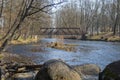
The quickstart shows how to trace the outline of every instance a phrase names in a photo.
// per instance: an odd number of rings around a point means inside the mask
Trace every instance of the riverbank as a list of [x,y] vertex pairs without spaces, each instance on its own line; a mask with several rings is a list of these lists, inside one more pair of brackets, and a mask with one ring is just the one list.
[[[60,79],[62,75],[63,77],[67,77],[67,75],[64,76],[63,75],[67,72],[61,73],[61,70],[60,72],[61,68],[65,70],[62,71],[68,71],[68,73],[70,72],[73,71],[73,73],[75,73],[83,79],[81,80],[91,80],[89,79],[94,80],[92,79],[97,80],[99,72],[100,72],[100,68],[96,65],[92,64],[86,64],[78,66],[79,65],[75,66],[71,66],[68,64],[64,62],[63,61],[63,60],[50,60],[46,62],[42,65],[40,65],[42,66],[38,68],[41,68],[35,71],[34,69],[31,69],[31,71],[25,72],[23,70],[27,71],[25,69],[25,67],[21,67],[18,69],[19,66],[28,65],[29,65],[28,68],[31,65],[35,65],[31,60],[25,57],[18,55],[4,52],[3,51],[1,55],[0,53],[0,58],[1,56],[0,61],[1,61],[0,65],[1,75],[0,75],[2,78],[1,80],[18,79],[25,80],[38,80],[34,77],[40,77],[38,76],[43,69],[44,74],[43,72],[42,75],[40,75],[42,78],[41,80],[45,80],[43,79],[48,80],[46,79],[47,77],[42,76],[45,75],[50,75],[52,74],[51,72],[55,73],[56,74],[60,74],[56,77],[60,77]],[[50,66],[50,67],[51,69],[49,70],[48,68],[49,71],[52,70],[51,71],[50,74],[45,72],[47,71],[45,70],[44,72],[44,68],[46,69],[46,68],[45,64],[49,66]],[[52,64],[50,63],[53,61],[57,63],[57,64],[54,65],[52,62]],[[68,76],[70,77],[74,76],[74,74],[73,74],[69,75],[69,73]],[[56,67],[56,66],[60,66],[61,67]],[[59,79],[54,79],[57,80],[61,80]],[[70,79],[66,79],[64,80],[68,80]],[[59,64],[63,63],[62,64],[62,65]],[[74,79],[75,78],[71,79],[74,80]],[[52,66],[53,64],[53,67],[51,67]],[[68,69],[69,67],[69,71]],[[57,69],[57,73],[56,72]]]
[[[75,44],[74,46],[78,45],[77,48],[77,52],[70,52],[62,50],[50,48],[45,48],[46,51],[45,52],[41,52],[41,50],[39,48],[42,46],[41,43],[25,45],[18,45],[8,46],[12,48],[10,49],[9,47],[8,50],[12,50],[9,52],[16,54],[14,55],[19,55],[19,54],[27,56],[32,59],[35,63],[39,65],[40,64],[42,64],[47,61],[53,59],[61,59],[65,62],[70,65],[76,66],[77,65],[81,65],[89,63],[90,64],[95,64],[97,65],[103,70],[106,65],[114,61],[119,60],[120,52],[119,54],[120,50],[119,47],[120,49],[120,43],[107,42],[95,41],[89,41],[73,40],[64,40],[64,43],[67,44]],[[44,39],[40,42],[44,43],[51,42],[57,41],[56,40],[50,39],[51,40],[47,39],[47,40]],[[91,77],[88,79],[84,79],[87,80],[98,80],[96,79],[93,79],[93,76],[89,76]],[[21,61],[23,61],[25,57],[20,59],[16,58],[16,60]],[[35,57],[34,59],[30,57]],[[10,58],[11,60],[14,58]],[[42,45],[47,45],[45,44],[44,44]],[[29,58],[28,61],[30,61]],[[88,75],[87,78],[89,77]],[[1,55],[0,57],[2,57]],[[19,63],[21,63],[20,61]],[[86,78],[86,76],[84,77]],[[39,49],[36,49],[37,48]],[[23,75],[24,77],[24,74]],[[95,76],[97,78],[98,76],[97,77]]]
[[[100,41],[113,42],[120,42],[120,38],[119,34],[115,35],[114,36],[112,32],[102,32],[102,33],[90,35],[91,34],[85,34],[84,36],[78,35],[69,35],[63,36],[65,40],[66,39],[78,40],[82,40],[85,41],[83,40],[94,41]],[[53,36],[53,38],[54,38],[54,37]]]
[[26,44],[33,43],[37,43],[40,39],[33,38],[23,39],[21,38],[17,40],[12,40],[12,41],[8,43],[10,44],[15,44],[13,45],[22,44]]
[[86,39],[86,40],[95,41],[101,41],[114,42],[120,42],[120,36],[116,35],[114,37],[112,33],[102,33],[98,35],[97,34],[92,36],[88,35]]
[[[40,41],[40,39],[36,38],[28,38],[26,39],[20,38],[17,40],[12,40],[8,42],[8,45],[20,45],[21,43],[21,45],[33,43],[36,43]],[[0,43],[0,48],[3,42],[1,40]]]
[[[35,64],[30,58],[20,55],[10,53],[6,52],[1,52],[0,57],[0,65],[1,73],[0,77],[1,75],[1,80],[6,80],[13,77],[14,74],[10,73],[12,72],[16,73],[15,69],[16,71],[18,66],[27,65],[34,65]],[[20,71],[24,69],[25,68],[21,68],[17,71],[21,72]],[[23,75],[26,76],[28,75]]]
[[[111,63],[108,65],[106,67],[101,73],[101,71],[100,67],[95,64],[88,64],[76,65],[72,66],[66,63],[62,60],[58,59],[60,60],[55,59],[49,60],[45,62],[41,65],[37,67],[40,68],[36,70],[32,69],[24,72],[23,70],[26,70],[25,67],[20,67],[24,65],[29,65],[28,68],[30,68],[30,65],[35,65],[34,63],[29,60],[29,59],[19,55],[4,52],[3,51],[1,55],[0,53],[0,62],[1,60],[0,67],[0,72],[1,80],[20,80],[51,80],[59,80],[63,79],[68,80],[98,80],[98,76],[100,80],[113,79],[118,80],[120,79],[119,74],[120,74],[118,70],[119,70],[120,61],[115,62]],[[62,69],[63,71],[60,70]],[[18,72],[15,71],[17,70]],[[49,76],[51,77],[46,77]],[[19,70],[18,68],[19,66]],[[17,59],[19,60],[16,60]],[[15,73],[12,73],[13,72]]]

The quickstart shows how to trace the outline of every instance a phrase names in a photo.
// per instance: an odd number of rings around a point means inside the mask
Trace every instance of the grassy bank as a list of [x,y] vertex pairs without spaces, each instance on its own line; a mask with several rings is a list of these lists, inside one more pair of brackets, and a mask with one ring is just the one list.
[[21,38],[17,40],[12,40],[12,41],[8,43],[10,44],[24,44],[35,43],[39,41],[38,39],[31,39],[33,38],[23,39]]
[[[41,39],[29,38],[26,39],[20,38],[17,40],[13,40],[8,42],[8,44],[11,44],[15,45],[24,44],[36,43]],[[0,41],[0,48],[3,43],[3,41]]]
[[113,33],[100,33],[99,35],[87,36],[87,40],[96,41],[105,41],[116,42],[120,42],[120,36],[115,35],[114,37],[112,34]]
[[75,47],[79,45],[71,44],[66,44],[59,42],[52,42],[50,43],[49,44],[48,42],[47,47],[49,47],[62,50],[72,52],[76,51]]

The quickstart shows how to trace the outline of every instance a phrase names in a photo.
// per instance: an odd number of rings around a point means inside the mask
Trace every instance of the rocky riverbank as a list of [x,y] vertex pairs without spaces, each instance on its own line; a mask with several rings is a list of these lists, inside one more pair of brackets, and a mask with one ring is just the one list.
[[[16,70],[18,66],[27,65],[34,65],[36,64],[31,61],[33,60],[30,60],[30,59],[23,56],[18,55],[4,52],[3,51],[1,55],[0,53],[0,59],[1,63],[0,61],[1,75],[1,80],[7,80],[12,78],[13,79],[18,80],[22,78],[22,80],[26,79],[26,80],[30,79],[28,80],[34,80],[34,79],[35,76],[37,71],[38,71],[39,71],[40,72],[37,75],[41,74],[41,70],[43,75],[42,77],[44,77],[44,75],[52,75],[53,73],[56,74],[56,77],[58,74],[58,77],[62,76],[63,74],[64,76],[62,77],[65,78],[63,77],[69,76],[68,77],[72,79],[70,80],[75,80],[73,79],[77,78],[77,80],[81,79],[82,80],[89,80],[90,78],[94,78],[91,80],[95,79],[93,80],[97,80],[99,72],[100,72],[100,68],[97,66],[93,64],[89,64],[77,66],[70,66],[62,61],[60,60],[52,60],[45,62],[40,70],[40,71],[39,70],[39,69],[36,71],[32,70],[32,71],[25,72],[21,72],[24,70],[24,67],[18,69],[17,71],[19,71],[18,73],[14,71]],[[52,73],[47,73],[45,69],[44,71],[43,69],[45,68],[46,69],[46,66],[50,67],[49,66],[51,67],[46,70],[48,70],[49,72],[49,69]],[[64,75],[65,74],[66,74],[66,70],[68,74],[66,76]],[[15,74],[12,74],[11,72],[15,72]],[[44,80],[48,80],[45,78],[43,79],[42,80],[46,79]],[[68,80],[67,78],[65,79],[62,80]],[[35,78],[35,80],[37,80],[37,78]],[[70,71],[71,73],[68,72]],[[51,79],[54,80],[55,80],[55,79]],[[8,71],[12,71],[10,72]],[[64,73],[64,74],[62,73],[64,72]],[[58,80],[60,79],[57,79]]]
[[[120,61],[117,61],[110,64],[101,72],[101,70],[98,65],[92,64],[85,64],[81,65],[71,66],[65,63],[64,61],[60,60],[55,60],[55,59],[47,61],[43,64],[39,65],[34,64],[31,59],[26,57],[14,54],[4,52],[3,51],[1,55],[0,53],[0,72],[1,80],[98,80],[98,76],[99,76],[99,80],[118,80],[120,79],[119,74],[120,74],[119,69]],[[26,69],[29,68],[29,70]]]
[[37,74],[35,78],[35,80],[98,80],[98,75],[101,70],[100,69],[97,65],[93,64],[86,64],[78,66],[71,66],[60,60],[50,60],[46,62],[45,62],[40,70]]
[[[6,80],[13,77],[15,75],[10,72],[15,72],[15,70],[16,70],[18,66],[27,65],[33,65],[36,63],[33,63],[31,59],[26,57],[14,54],[3,52],[0,54],[0,62],[1,76],[1,80]],[[17,71],[20,71],[22,69],[24,68],[22,68]]]
[[[1,80],[6,80],[10,79],[9,80],[13,79],[17,80],[21,79],[19,80],[40,80],[38,79],[45,80],[61,80],[62,77],[62,80],[75,80],[73,79],[80,80],[96,80],[98,79],[98,75],[100,71],[100,68],[97,66],[93,64],[88,64],[77,66],[70,66],[61,60],[51,60],[44,63],[42,67],[40,67],[37,71],[35,70],[24,72],[22,71],[26,69],[24,67],[17,69],[18,66],[29,65],[35,65],[35,63],[33,63],[30,59],[19,55],[2,52],[4,53],[0,54],[0,59],[1,63],[0,64],[1,72],[0,76],[1,74]],[[11,72],[15,72],[16,73],[11,73]],[[51,77],[51,79],[47,78],[50,77]],[[14,71],[17,70],[18,72]],[[49,70],[50,72],[50,73],[48,72]],[[56,77],[57,75],[57,79]],[[39,75],[40,74],[42,75]],[[54,76],[51,76],[52,75]]]

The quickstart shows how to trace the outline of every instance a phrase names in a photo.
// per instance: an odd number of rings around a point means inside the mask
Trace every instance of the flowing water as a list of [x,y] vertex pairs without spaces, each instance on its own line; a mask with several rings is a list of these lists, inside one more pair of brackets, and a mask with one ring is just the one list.
[[[31,52],[31,49],[35,47],[39,48],[41,47],[40,43],[35,44],[23,45],[10,46],[8,49],[8,51],[13,53],[18,54],[32,58],[34,62],[38,63],[36,64],[41,64],[48,60],[53,59],[61,59],[67,63],[71,65],[78,65],[85,64],[89,63],[96,64],[102,69],[104,69],[106,65],[107,65],[112,62],[118,60],[120,60],[120,43],[118,42],[110,42],[94,41],[88,41],[72,40],[66,40],[68,39],[64,40],[64,43],[68,44],[72,44],[77,45],[76,47],[77,51],[75,52],[69,52],[62,50],[60,50],[52,48],[41,48],[45,50],[46,51],[38,52],[40,51],[36,52]],[[44,43],[58,41],[57,39],[42,39],[42,41],[40,42]],[[45,44],[41,45],[43,46],[47,45]]]

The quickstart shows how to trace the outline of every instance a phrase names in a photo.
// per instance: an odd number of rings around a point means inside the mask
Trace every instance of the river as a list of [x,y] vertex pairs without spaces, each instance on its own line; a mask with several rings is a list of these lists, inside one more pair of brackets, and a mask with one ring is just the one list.
[[[61,59],[67,63],[71,65],[78,65],[85,64],[89,63],[98,65],[102,69],[104,69],[106,65],[107,65],[112,62],[118,60],[120,60],[120,43],[118,42],[111,42],[95,41],[88,41],[74,40],[70,40],[66,39],[65,38],[64,43],[68,44],[72,44],[77,45],[76,47],[77,51],[73,52],[69,52],[65,51],[52,48],[41,48],[45,50],[40,52],[39,51],[37,52],[32,52],[31,49],[36,47],[39,48],[41,47],[41,43],[25,45],[12,45],[7,48],[7,51],[12,52],[10,53],[18,54],[29,57],[36,63],[39,64],[41,64],[48,60],[53,59]],[[58,41],[57,39],[42,39],[41,42],[44,43]],[[46,44],[42,44],[43,47]]]

